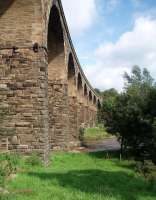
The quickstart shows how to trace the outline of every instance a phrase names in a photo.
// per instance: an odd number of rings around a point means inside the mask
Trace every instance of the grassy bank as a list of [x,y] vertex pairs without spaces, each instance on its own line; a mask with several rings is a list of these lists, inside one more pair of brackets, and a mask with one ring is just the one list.
[[84,140],[98,140],[96,141],[101,140],[103,140],[108,139],[113,137],[115,137],[110,134],[108,134],[104,127],[100,126],[96,126],[98,127],[90,128],[86,128],[84,134]]
[[16,177],[12,180],[7,182],[7,189],[11,192],[10,196],[9,196],[4,199],[11,200],[81,200],[149,200],[156,200],[156,193],[150,189],[149,185],[144,178],[136,174],[133,169],[133,162],[125,161],[120,162],[116,159],[107,160],[104,153],[81,154],[63,153],[55,153],[52,157],[52,164],[47,168],[40,166],[31,166],[27,164],[22,160],[20,165],[20,169]]

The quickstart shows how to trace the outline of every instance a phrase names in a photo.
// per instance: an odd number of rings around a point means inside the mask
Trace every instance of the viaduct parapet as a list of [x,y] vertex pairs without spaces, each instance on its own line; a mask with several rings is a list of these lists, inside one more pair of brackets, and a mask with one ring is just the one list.
[[[15,148],[22,151],[29,150],[37,150],[46,155],[51,148],[65,149],[71,146],[78,145],[79,141],[79,128],[82,126],[86,127],[93,126],[96,121],[97,109],[100,105],[100,98],[91,86],[83,72],[74,49],[60,0],[1,0],[0,3],[0,105],[8,108],[8,113],[6,118],[3,123],[4,127],[14,132],[13,136],[9,137],[8,146],[11,149]],[[5,138],[1,138],[0,149],[3,145],[3,142]]]

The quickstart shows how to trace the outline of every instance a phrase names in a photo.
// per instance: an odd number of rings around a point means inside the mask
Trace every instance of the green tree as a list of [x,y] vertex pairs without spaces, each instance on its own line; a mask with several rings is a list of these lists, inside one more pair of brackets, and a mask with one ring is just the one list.
[[116,99],[118,97],[118,93],[114,88],[110,88],[112,89],[106,90],[102,92],[101,93],[103,100],[102,106],[100,112],[101,110],[100,115],[101,120],[104,124],[105,125],[111,124],[112,117],[112,113],[115,105]]
[[106,126],[108,127],[108,131],[112,133],[118,134],[121,141],[121,153],[126,152],[130,152],[137,158],[142,158],[143,160],[147,157],[152,157],[153,161],[155,156],[156,136],[156,89],[154,81],[147,69],[143,69],[143,72],[138,66],[134,66],[132,70],[131,74],[125,73],[124,75],[125,83],[124,92],[116,96],[113,100],[108,98],[108,102],[107,105],[104,101],[102,109],[105,114],[104,119],[108,116],[109,120],[105,120]]
[[101,95],[101,91],[97,88],[94,89],[97,94]]

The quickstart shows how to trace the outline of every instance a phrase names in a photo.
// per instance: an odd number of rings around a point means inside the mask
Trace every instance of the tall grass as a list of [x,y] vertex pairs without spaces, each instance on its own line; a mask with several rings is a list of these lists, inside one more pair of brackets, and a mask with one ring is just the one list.
[[120,162],[119,160],[114,158],[106,159],[105,153],[76,154],[68,153],[55,153],[51,159],[51,165],[47,168],[40,166],[34,166],[26,165],[24,161],[21,165],[21,171],[13,181],[8,181],[7,186],[8,190],[12,193],[6,199],[11,200],[80,200],[146,200],[156,200],[156,196],[155,192],[149,189],[149,185],[147,181],[142,177],[136,174],[133,168],[133,162],[129,161],[124,161]]

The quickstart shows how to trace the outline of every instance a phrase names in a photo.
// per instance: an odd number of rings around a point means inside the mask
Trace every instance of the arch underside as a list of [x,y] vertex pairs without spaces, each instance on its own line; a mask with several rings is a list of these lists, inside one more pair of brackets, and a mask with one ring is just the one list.
[[47,44],[48,48],[48,75],[49,95],[48,93],[49,99],[49,115],[50,113],[49,122],[50,126],[49,133],[52,146],[56,146],[63,149],[68,147],[68,128],[69,124],[68,113],[68,103],[67,84],[65,84],[65,80],[67,79],[66,74],[65,56],[64,37],[62,25],[60,16],[58,8],[54,5],[53,5],[50,12],[48,30],[48,40]]
[[48,44],[47,42],[48,50],[48,77],[49,81],[56,81],[65,79],[65,62],[64,43],[64,39],[62,26],[61,24],[59,12],[56,6],[53,6],[50,13],[48,31]]

